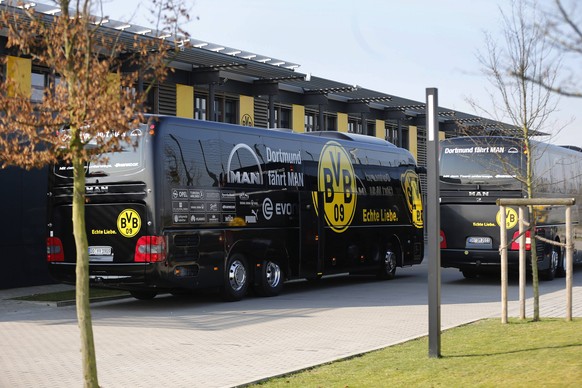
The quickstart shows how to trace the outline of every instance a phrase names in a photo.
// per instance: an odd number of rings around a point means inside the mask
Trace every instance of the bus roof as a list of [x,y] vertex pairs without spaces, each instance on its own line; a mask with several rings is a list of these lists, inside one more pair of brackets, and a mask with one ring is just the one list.
[[356,141],[364,143],[373,144],[383,146],[396,147],[394,144],[382,139],[376,137],[359,134],[339,132],[335,131],[315,131],[311,132],[306,132],[305,135],[317,136],[321,137],[332,138],[351,141]]
[[399,147],[385,140],[371,136],[366,135],[333,131],[317,131],[301,133],[294,132],[288,129],[271,129],[247,126],[202,120],[176,117],[177,116],[153,115],[144,115],[146,119],[151,118],[159,119],[160,121],[182,125],[186,125],[194,123],[203,128],[220,130],[227,129],[238,131],[242,129],[248,134],[255,134],[258,136],[267,136],[285,138],[296,140],[305,140],[306,137],[313,138],[315,137],[336,139],[340,141],[357,142],[359,143],[382,148],[388,148],[392,152],[397,151],[409,153],[408,150]]
[[[515,136],[460,136],[445,139],[440,142],[448,143],[446,142],[457,144],[461,143],[463,144],[476,143],[478,144],[495,142],[496,143],[506,142],[511,143],[518,143],[523,141],[523,139]],[[530,143],[534,146],[541,146],[556,150],[562,153],[570,153],[579,157],[579,154],[582,153],[582,147],[570,145],[557,145],[537,140],[530,139]]]

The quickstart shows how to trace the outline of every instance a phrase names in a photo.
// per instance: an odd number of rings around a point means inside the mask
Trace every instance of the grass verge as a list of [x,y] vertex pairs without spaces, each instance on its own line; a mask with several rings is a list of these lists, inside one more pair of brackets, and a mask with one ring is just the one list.
[[579,387],[582,380],[582,319],[578,318],[570,322],[560,319],[545,319],[537,322],[513,320],[504,325],[497,319],[485,320],[445,331],[441,335],[441,358],[428,358],[428,338],[425,337],[349,359],[328,364],[256,384],[262,387],[372,387],[399,386],[430,387],[510,387],[550,386],[563,387]]

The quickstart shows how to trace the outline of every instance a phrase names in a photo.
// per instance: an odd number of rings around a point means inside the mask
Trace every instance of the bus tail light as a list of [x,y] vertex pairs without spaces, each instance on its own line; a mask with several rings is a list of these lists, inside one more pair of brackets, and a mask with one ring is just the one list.
[[[519,242],[518,238],[519,234],[519,231],[515,231],[517,232],[514,232],[511,245],[510,250],[519,250]],[[530,232],[528,229],[525,233],[525,242],[526,240],[525,246],[525,250],[529,251],[530,249],[531,251],[531,237]]]
[[136,246],[134,260],[136,262],[143,262],[147,263],[154,262],[160,262],[165,260],[166,256],[166,242],[164,236],[143,236],[138,239]]
[[47,237],[47,262],[64,262],[64,254],[62,242],[60,238],[54,237]]
[[445,249],[447,248],[447,244],[445,235],[443,231],[441,229],[440,232],[440,247],[441,249]]

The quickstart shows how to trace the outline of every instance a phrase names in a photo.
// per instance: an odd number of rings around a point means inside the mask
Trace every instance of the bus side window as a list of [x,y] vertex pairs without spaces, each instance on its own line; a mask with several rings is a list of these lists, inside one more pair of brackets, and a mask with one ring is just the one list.
[[186,186],[213,187],[219,187],[222,168],[220,157],[220,144],[216,137],[209,131],[198,129],[196,139],[190,138],[180,137],[178,130],[168,134],[164,140],[164,148],[165,170],[166,180],[173,185]]

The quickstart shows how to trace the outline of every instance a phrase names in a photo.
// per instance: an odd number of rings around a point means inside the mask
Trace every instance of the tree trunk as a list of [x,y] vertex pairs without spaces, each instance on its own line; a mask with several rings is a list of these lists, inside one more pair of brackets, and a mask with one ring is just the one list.
[[88,242],[86,233],[85,216],[85,167],[83,161],[78,158],[73,159],[74,175],[74,182],[72,216],[73,229],[73,233],[76,245],[76,306],[78,323],[80,331],[82,362],[85,387],[99,387],[97,373],[96,360],[89,297],[89,269]]

